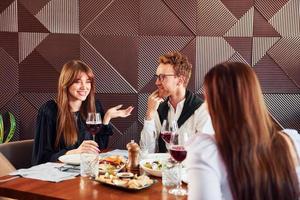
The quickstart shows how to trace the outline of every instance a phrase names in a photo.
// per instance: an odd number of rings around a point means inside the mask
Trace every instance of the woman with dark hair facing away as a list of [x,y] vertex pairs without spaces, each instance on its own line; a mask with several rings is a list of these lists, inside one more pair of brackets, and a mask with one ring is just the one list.
[[282,130],[278,130],[270,117],[265,104],[259,82],[253,69],[249,66],[242,63],[235,62],[218,64],[207,73],[204,80],[204,93],[209,113],[211,117],[215,135],[199,134],[193,140],[188,150],[187,161],[187,166],[189,185],[189,200],[200,200],[204,199],[213,200],[223,199],[228,200],[234,199],[239,200],[295,200],[299,199],[299,186],[300,168],[299,164],[300,146],[300,137],[297,131],[289,129]]
[[[99,153],[100,149],[104,149],[108,147],[109,136],[113,134],[111,125],[109,123],[111,119],[118,117],[128,117],[133,109],[130,105],[127,109],[119,109],[123,106],[120,105],[110,108],[105,114],[100,102],[95,100],[95,82],[94,75],[91,68],[81,61],[77,60],[72,60],[63,65],[60,75],[58,85],[58,95],[56,101],[51,100],[42,105],[38,112],[36,125],[34,147],[33,151],[32,164],[34,165],[51,161],[57,161],[59,156],[66,154],[78,154],[84,152],[90,152]],[[99,133],[96,134],[95,141],[92,140],[92,136],[86,129],[85,121],[89,112],[99,112],[102,118],[102,123],[103,125]]]

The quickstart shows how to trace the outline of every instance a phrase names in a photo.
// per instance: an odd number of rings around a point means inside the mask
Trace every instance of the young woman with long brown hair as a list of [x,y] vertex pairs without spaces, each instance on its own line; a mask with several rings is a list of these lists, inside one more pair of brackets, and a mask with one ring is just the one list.
[[192,143],[188,151],[187,159],[189,183],[189,200],[213,199],[258,200],[273,199],[284,200],[282,199],[295,200],[299,199],[299,185],[298,181],[300,176],[299,155],[300,157],[300,137],[296,130],[278,130],[269,115],[265,104],[259,82],[253,69],[246,64],[234,62],[236,63],[223,63],[215,66],[206,74],[204,82],[205,98],[215,132],[214,136],[203,134],[199,134]]
[[[95,101],[95,82],[93,73],[90,67],[81,61],[77,60],[72,60],[63,65],[60,75],[58,85],[58,95],[56,101],[51,100],[41,106],[38,113],[36,126],[34,147],[33,152],[32,164],[38,164],[50,161],[57,161],[58,157],[65,154],[77,154],[83,152],[93,152],[98,153],[102,149],[107,148],[109,137],[112,133],[112,129],[109,123],[112,118],[129,116],[133,108],[131,106],[126,109],[120,109],[123,105],[119,105],[111,108],[105,113],[99,101]],[[95,141],[91,140],[93,136],[87,132],[85,123],[88,112],[100,112],[103,125],[100,133],[96,134]]]

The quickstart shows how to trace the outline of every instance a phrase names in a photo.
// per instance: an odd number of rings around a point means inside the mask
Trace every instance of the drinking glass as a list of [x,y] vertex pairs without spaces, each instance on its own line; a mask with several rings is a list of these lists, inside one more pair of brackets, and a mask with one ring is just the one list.
[[177,187],[173,189],[169,190],[169,193],[180,196],[187,195],[187,191],[181,187],[181,177],[182,165],[182,161],[185,160],[187,153],[187,149],[186,151],[185,145],[188,139],[187,133],[185,132],[181,132],[180,135],[178,131],[174,131],[176,132],[172,132],[170,143],[170,153],[173,159],[177,161],[178,169],[178,176]]
[[176,121],[174,121],[171,123],[168,122],[168,120],[163,120],[162,126],[161,129],[160,135],[164,141],[166,145],[166,147],[169,153],[169,151],[171,136],[172,132],[176,132],[178,130],[178,126]]
[[90,134],[92,134],[93,138],[94,142],[95,140],[95,135],[101,130],[102,122],[101,116],[100,113],[90,112],[87,117],[86,121],[87,129]]
[[96,177],[98,176],[99,166],[98,167],[99,161],[99,155],[95,153],[81,153],[80,156],[80,175],[83,177],[87,177],[85,176],[92,177]]

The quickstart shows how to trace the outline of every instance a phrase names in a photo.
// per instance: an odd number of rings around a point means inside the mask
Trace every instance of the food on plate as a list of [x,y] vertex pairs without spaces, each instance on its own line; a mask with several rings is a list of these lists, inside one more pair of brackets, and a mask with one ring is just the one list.
[[108,164],[109,164],[117,166],[122,164],[126,162],[126,159],[122,156],[118,155],[114,155],[112,156],[105,157],[101,159],[100,158],[100,162],[99,164],[103,163]]
[[134,176],[134,174],[130,172],[120,172],[115,175],[118,176],[120,178],[130,178]]
[[113,156],[105,157],[100,159],[99,162],[99,166],[100,172],[108,172],[110,174],[114,174],[119,171],[125,166],[126,160],[123,156],[115,155]]
[[144,163],[144,167],[154,170],[158,170],[158,171],[162,170],[163,165],[161,161],[157,160],[151,162],[149,161],[148,161]]
[[100,175],[95,179],[101,182],[106,183],[113,185],[119,186],[127,188],[136,189],[140,189],[144,187],[148,186],[154,183],[154,181],[147,176],[145,175],[138,176],[136,175],[132,178],[121,178],[117,176],[105,174],[106,175]]

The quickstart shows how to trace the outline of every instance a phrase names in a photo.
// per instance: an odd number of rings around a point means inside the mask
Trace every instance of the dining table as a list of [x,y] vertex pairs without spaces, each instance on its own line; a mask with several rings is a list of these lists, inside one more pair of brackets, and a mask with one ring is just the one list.
[[[7,197],[17,199],[92,199],[115,200],[183,200],[187,199],[187,196],[177,196],[168,193],[169,188],[163,187],[161,177],[158,177],[149,175],[150,178],[154,180],[154,184],[146,188],[135,190],[108,185],[97,181],[94,178],[77,176],[72,179],[59,182],[53,182],[15,176],[7,175],[0,177],[0,197]],[[183,187],[187,189],[187,184],[183,183]],[[143,171],[141,167],[141,174]],[[109,152],[107,150],[103,152]]]
[[[166,188],[162,185],[161,178],[151,177],[157,180],[154,184],[149,187],[138,191],[114,187],[109,185],[102,184],[90,178],[86,177],[82,177],[78,176],[73,179],[60,182],[57,183],[26,178],[20,177],[4,182],[1,182],[1,180],[7,179],[13,176],[4,176],[0,178],[0,196],[8,197],[16,199],[93,199],[116,200],[160,200],[158,199],[167,200],[180,200],[187,199],[187,196],[175,196],[168,193],[168,188]],[[186,187],[185,183],[184,185],[185,189]]]

